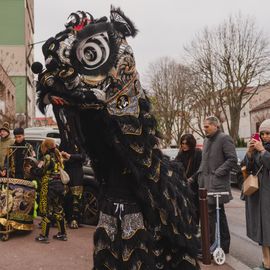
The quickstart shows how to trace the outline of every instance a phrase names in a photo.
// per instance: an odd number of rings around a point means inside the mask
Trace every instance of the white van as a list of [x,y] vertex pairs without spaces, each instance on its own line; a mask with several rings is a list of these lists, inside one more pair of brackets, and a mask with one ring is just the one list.
[[24,129],[25,137],[30,138],[44,138],[49,137],[57,139],[60,139],[60,135],[58,127],[29,127],[31,128],[26,128]]

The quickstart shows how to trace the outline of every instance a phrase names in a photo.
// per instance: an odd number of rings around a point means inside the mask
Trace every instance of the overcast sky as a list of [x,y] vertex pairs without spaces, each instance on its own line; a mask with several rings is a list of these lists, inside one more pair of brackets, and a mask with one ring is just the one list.
[[[166,0],[84,0],[35,0],[35,42],[44,40],[64,29],[64,24],[67,18],[70,13],[79,10],[89,11],[94,17],[109,16],[110,5],[119,6],[125,13],[135,24],[139,30],[138,34],[134,39],[129,37],[129,42],[133,48],[138,68],[143,73],[146,71],[150,63],[163,56],[170,56],[178,58],[180,61],[183,54],[183,46],[187,44],[191,41],[195,34],[206,26],[212,27],[220,23],[230,15],[241,12],[243,16],[248,15],[253,16],[257,22],[257,25],[270,35],[270,0]],[[36,60],[41,60],[41,46],[37,45],[35,51]]]
[[[229,15],[240,13],[245,16],[252,16],[256,21],[258,26],[270,37],[270,0],[163,0],[68,0],[35,0],[35,34],[34,38],[35,42],[45,40],[64,29],[64,24],[67,18],[70,13],[79,10],[89,11],[94,17],[109,16],[110,6],[112,4],[117,7],[121,7],[124,12],[135,24],[139,31],[138,35],[134,38],[127,39],[133,48],[138,70],[144,79],[150,63],[155,61],[159,58],[165,56],[170,56],[175,58],[180,61],[184,53],[183,46],[189,44],[196,34],[206,26],[213,27],[224,21]],[[42,61],[41,45],[35,45],[35,61]]]

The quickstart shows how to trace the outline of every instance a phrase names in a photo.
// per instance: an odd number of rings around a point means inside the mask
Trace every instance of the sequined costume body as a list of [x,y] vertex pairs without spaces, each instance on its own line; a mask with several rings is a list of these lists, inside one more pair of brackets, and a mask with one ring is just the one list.
[[[81,12],[78,16],[72,15],[67,29],[47,41],[43,47],[43,51],[46,61],[46,69],[39,72],[39,81],[37,85],[39,96],[39,106],[42,111],[49,101],[57,108],[58,123],[69,123],[73,139],[82,144],[92,162],[96,177],[100,184],[100,217],[95,235],[94,270],[109,269],[120,270],[158,269],[171,270],[175,269],[192,270],[199,269],[196,259],[198,243],[197,232],[190,191],[184,179],[183,172],[176,163],[172,163],[163,156],[159,148],[159,135],[156,121],[150,110],[150,102],[141,86],[132,50],[125,38],[129,36],[135,36],[137,31],[133,24],[120,9],[111,8],[110,23],[106,17],[90,21],[82,27],[81,19],[86,13]],[[76,125],[72,125],[65,115],[66,109],[75,112]],[[69,141],[69,131],[61,128],[60,130]]]
[[41,186],[40,195],[39,210],[42,217],[41,226],[41,235],[48,238],[50,227],[51,221],[54,220],[57,222],[58,228],[60,233],[65,234],[64,214],[63,207],[63,203],[64,187],[61,181],[60,177],[59,168],[61,165],[57,160],[55,155],[52,151],[48,151],[43,157],[42,160],[44,163],[42,167],[34,167],[31,169],[31,173],[36,176],[41,178]]

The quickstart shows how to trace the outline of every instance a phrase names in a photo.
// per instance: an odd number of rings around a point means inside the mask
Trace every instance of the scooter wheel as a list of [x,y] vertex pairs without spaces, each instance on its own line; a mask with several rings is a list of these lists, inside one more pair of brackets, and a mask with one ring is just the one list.
[[225,262],[226,256],[225,258],[225,253],[222,248],[216,248],[213,254],[213,258],[216,264],[221,265],[223,265]]

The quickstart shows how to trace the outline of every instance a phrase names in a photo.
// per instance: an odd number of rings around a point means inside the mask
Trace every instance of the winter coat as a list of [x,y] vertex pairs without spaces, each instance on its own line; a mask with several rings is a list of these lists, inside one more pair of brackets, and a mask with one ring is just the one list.
[[6,155],[8,151],[8,147],[14,143],[14,139],[10,136],[12,135],[9,135],[5,138],[1,138],[0,143],[0,170],[3,170],[4,169],[5,159]]
[[262,165],[264,166],[258,175],[259,181],[259,190],[253,194],[249,196],[245,196],[246,220],[247,236],[254,241],[264,246],[270,246],[270,220],[269,216],[270,202],[270,153],[266,150],[263,154],[256,151],[250,159],[246,156],[244,160],[248,171],[255,174]]
[[[205,139],[203,147],[202,160],[198,173],[198,178],[199,188],[206,188],[208,192],[229,192],[229,196],[223,196],[219,199],[221,204],[229,202],[232,198],[230,184],[230,172],[233,167],[237,165],[237,157],[235,147],[233,141],[231,137],[218,130],[214,135]],[[209,195],[208,200],[208,204],[215,204],[215,199]]]
[[183,164],[187,178],[191,178],[190,177],[195,179],[196,177],[197,172],[200,166],[202,156],[202,152],[201,149],[195,148],[197,149],[186,151],[179,151],[178,155],[176,156],[175,161],[181,162]]
[[200,166],[202,157],[202,153],[201,149],[195,148],[196,149],[185,151],[180,151],[175,159],[175,161],[180,162],[182,163],[184,168],[185,172],[187,178],[190,178],[189,184],[193,193],[193,202],[195,207],[196,215],[196,221],[198,225],[199,223],[199,204],[198,183],[198,179],[197,174],[198,176],[198,170]]

